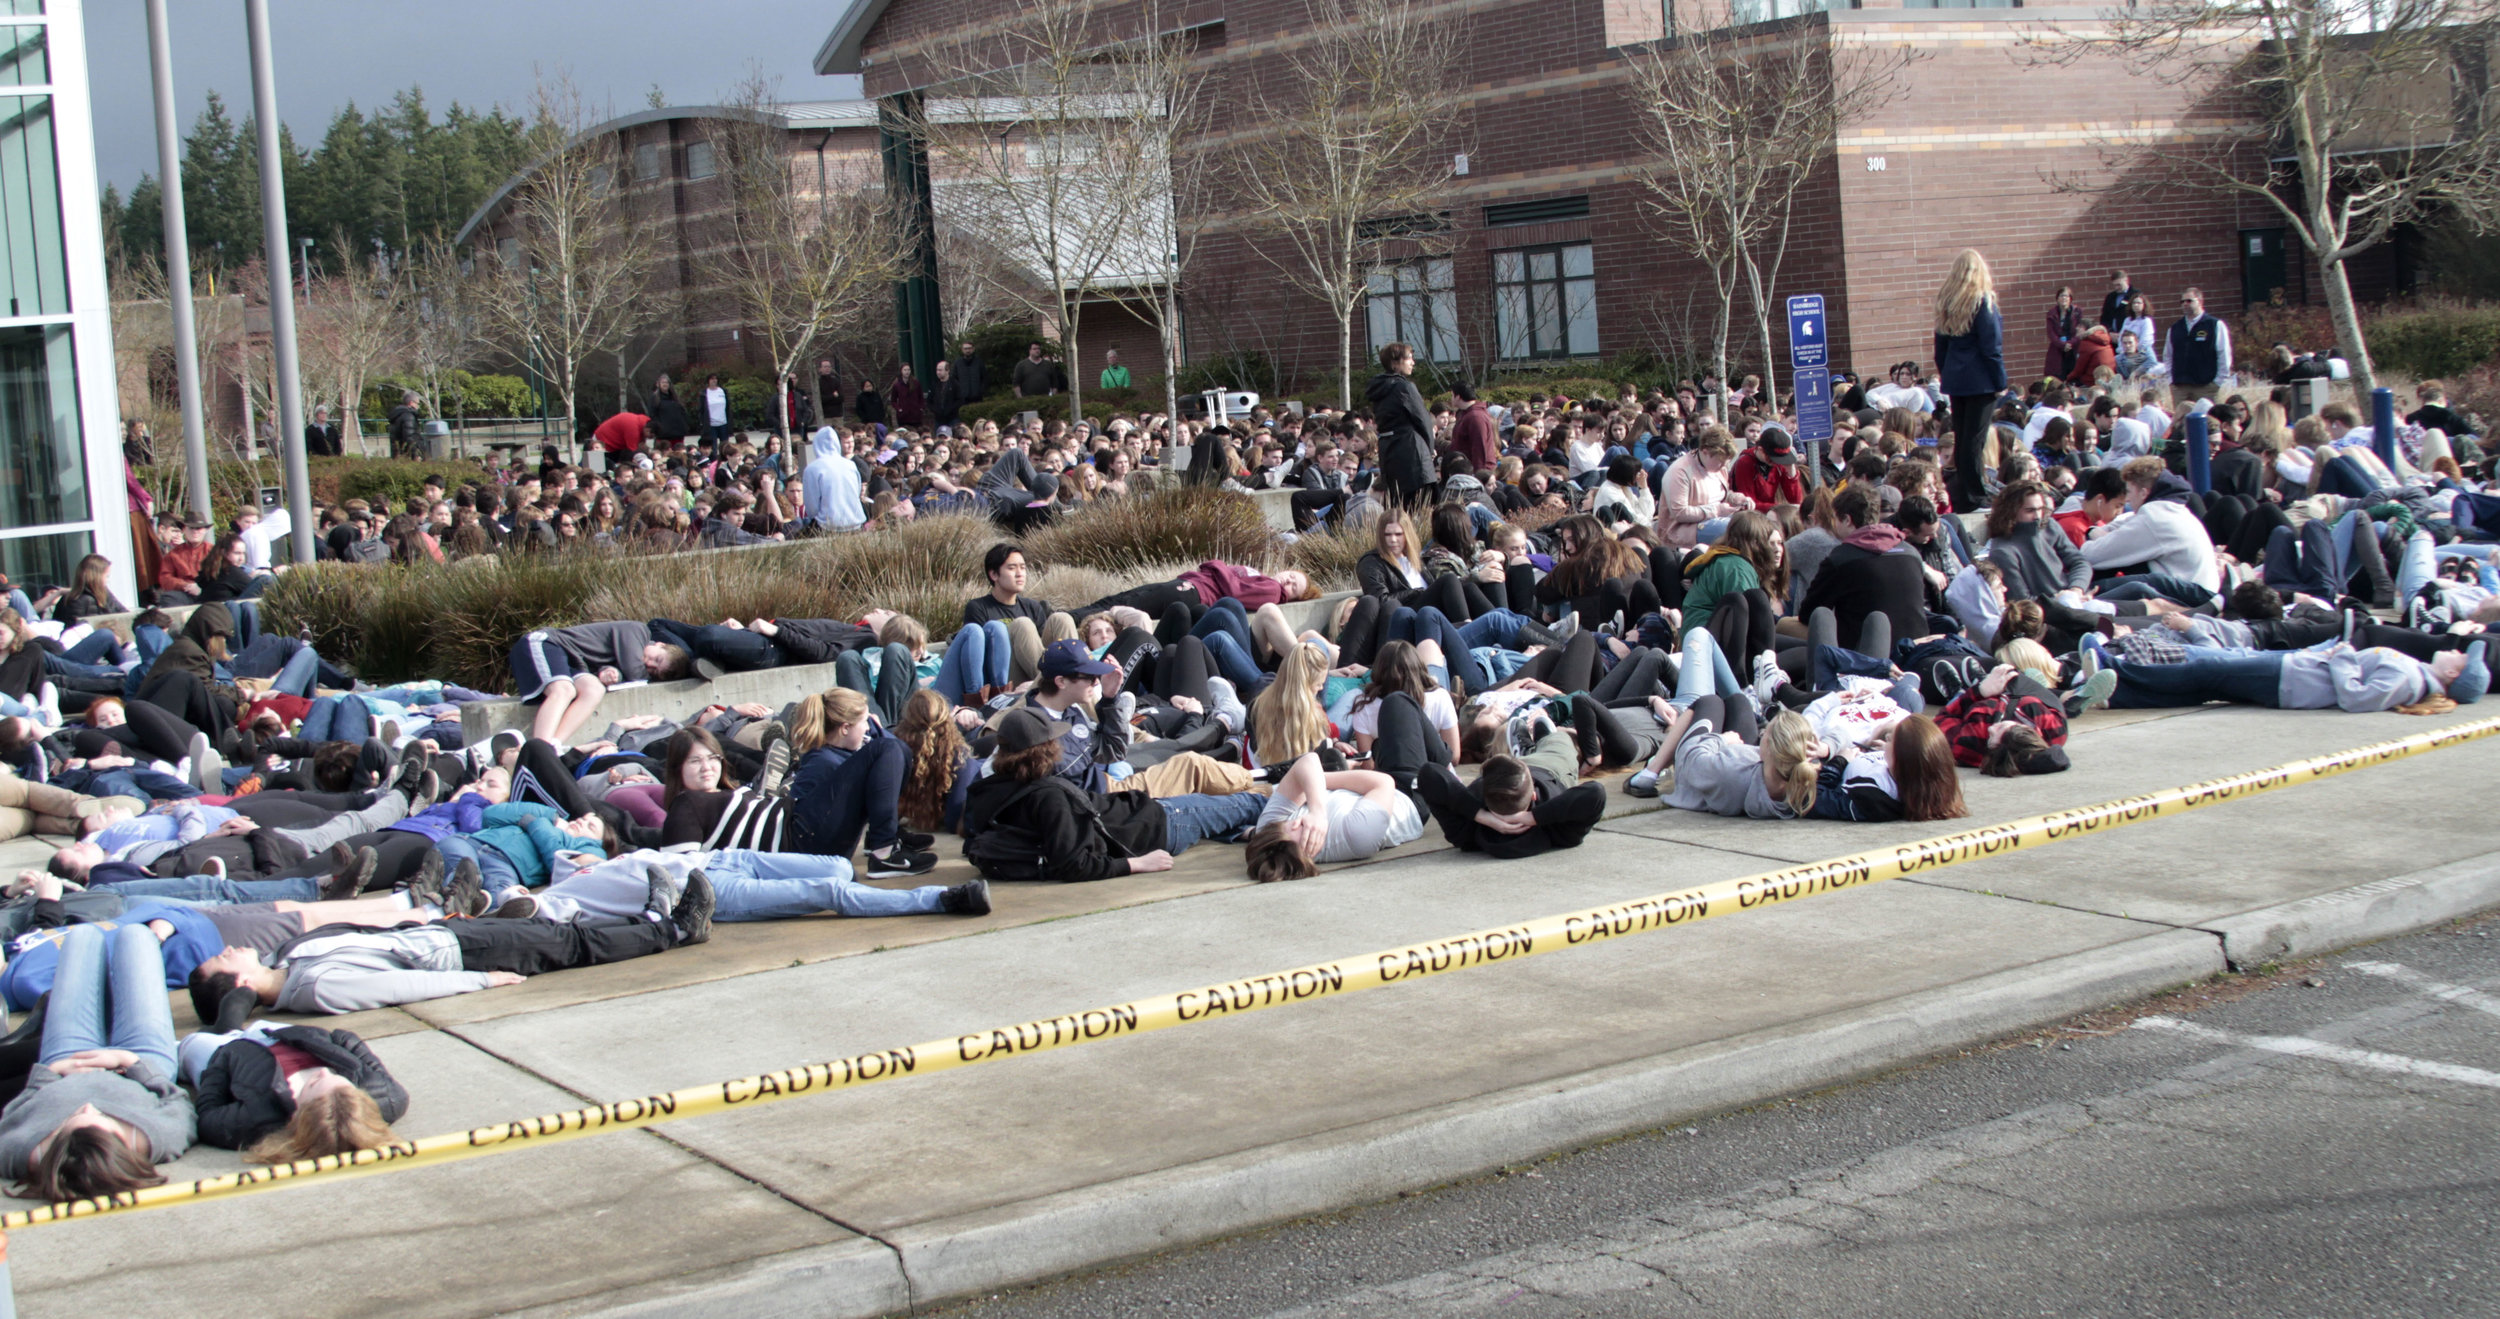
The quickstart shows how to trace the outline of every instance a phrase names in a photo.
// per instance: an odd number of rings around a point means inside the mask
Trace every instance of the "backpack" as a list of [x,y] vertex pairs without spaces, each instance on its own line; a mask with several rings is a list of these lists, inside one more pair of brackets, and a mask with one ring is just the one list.
[[[1011,807],[1024,798],[1055,783],[1065,784],[1054,775],[1023,785],[1007,795],[990,815],[990,824],[973,832],[967,818],[963,854],[987,880],[1006,882],[1049,882],[1048,865],[1050,859],[1040,838],[1030,830],[1002,821]],[[1067,785],[1072,807],[1105,842],[1116,856],[1129,854],[1110,834],[1100,815],[1085,794]]]

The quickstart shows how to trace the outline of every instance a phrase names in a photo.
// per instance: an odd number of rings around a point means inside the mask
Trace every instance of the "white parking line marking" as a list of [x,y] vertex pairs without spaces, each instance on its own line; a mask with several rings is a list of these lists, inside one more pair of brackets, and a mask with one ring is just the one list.
[[2255,1036],[2227,1032],[2163,1016],[2150,1016],[2134,1022],[2136,1028],[2165,1030],[2241,1047],[2401,1074],[2427,1077],[2492,1089],[2500,1089],[2500,1073],[2374,1051],[2347,1048],[2300,1036]]
[[2365,961],[2346,964],[2349,969],[2398,982],[2420,991],[2427,997],[2468,1007],[2495,1016],[2500,1016],[2500,998],[2470,986],[2457,985],[2435,980],[2401,964]]

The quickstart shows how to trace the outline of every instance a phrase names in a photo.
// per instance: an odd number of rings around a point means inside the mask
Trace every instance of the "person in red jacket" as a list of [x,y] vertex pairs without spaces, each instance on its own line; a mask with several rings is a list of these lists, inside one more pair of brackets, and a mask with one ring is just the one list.
[[196,602],[200,592],[198,577],[213,548],[210,539],[211,523],[195,515],[184,520],[181,540],[161,552],[156,584],[161,604],[178,605]]
[[1456,451],[1465,457],[1476,472],[1489,472],[1497,469],[1500,456],[1497,429],[1486,405],[1477,399],[1473,388],[1462,383],[1453,388],[1453,394],[1461,406],[1453,422],[1451,440]]
[[1739,456],[1731,466],[1728,479],[1729,489],[1752,500],[1756,508],[1767,509],[1781,503],[1803,504],[1804,490],[1792,439],[1783,428],[1766,426],[1756,444]]
[[645,440],[656,434],[647,415],[621,411],[602,422],[594,432],[595,442],[607,453],[607,470],[616,471],[630,464],[633,455],[640,450]]
[[2074,352],[2075,364],[2067,379],[2075,385],[2089,386],[2095,383],[2098,370],[2104,367],[2116,371],[2116,353],[2110,330],[2095,325],[2076,340]]

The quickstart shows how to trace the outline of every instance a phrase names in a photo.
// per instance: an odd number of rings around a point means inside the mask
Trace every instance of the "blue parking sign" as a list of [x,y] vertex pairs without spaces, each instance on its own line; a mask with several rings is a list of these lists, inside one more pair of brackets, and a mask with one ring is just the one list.
[[1824,299],[1820,295],[1791,296],[1787,301],[1792,368],[1828,367]]
[[1834,429],[1829,371],[1822,367],[1798,368],[1793,374],[1798,430],[1795,439],[1801,443],[1824,443],[1833,439]]

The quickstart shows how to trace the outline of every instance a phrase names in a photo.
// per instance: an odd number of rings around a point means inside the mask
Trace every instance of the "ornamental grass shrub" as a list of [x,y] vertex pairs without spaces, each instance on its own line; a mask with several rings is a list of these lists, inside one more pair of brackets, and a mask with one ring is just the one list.
[[1029,557],[1041,565],[1075,565],[1122,573],[1140,573],[1152,566],[1218,559],[1265,569],[1275,561],[1281,547],[1256,501],[1236,493],[1200,487],[1178,487],[1093,504],[1029,533],[1022,541]]

